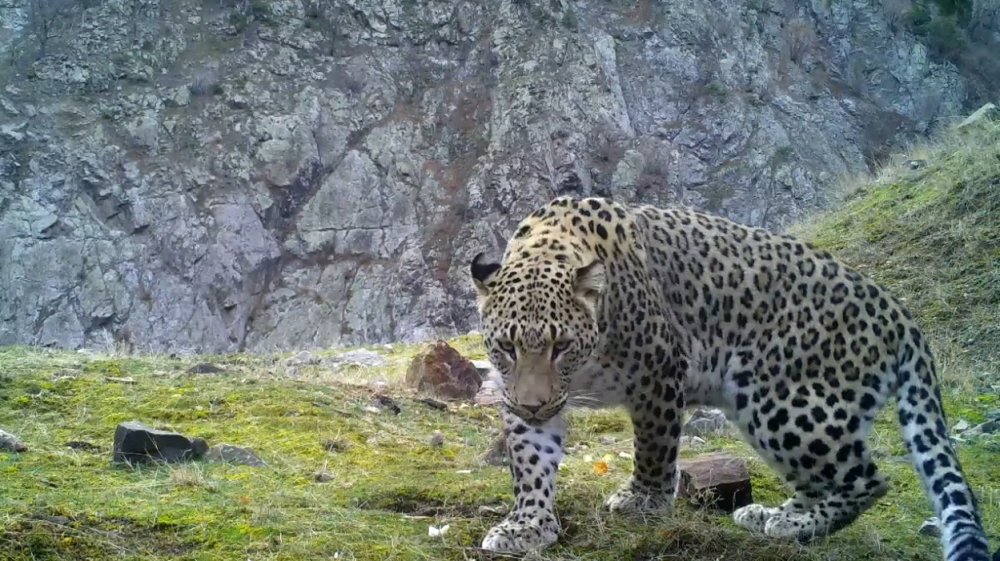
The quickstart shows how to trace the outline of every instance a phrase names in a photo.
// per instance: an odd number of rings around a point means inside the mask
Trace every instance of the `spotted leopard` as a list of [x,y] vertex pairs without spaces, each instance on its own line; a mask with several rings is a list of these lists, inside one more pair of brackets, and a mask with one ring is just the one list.
[[665,512],[672,508],[678,480],[677,461],[682,412],[687,405],[719,407],[761,456],[795,491],[781,506],[747,505],[732,514],[736,524],[766,536],[806,541],[843,529],[887,492],[888,482],[878,470],[866,443],[874,418],[891,397],[896,398],[905,444],[941,524],[945,560],[989,561],[988,546],[976,502],[950,442],[931,350],[907,309],[878,285],[805,242],[688,209],[619,204],[608,199],[559,197],[532,213],[518,225],[499,264],[477,255],[470,266],[488,355],[504,379],[502,412],[514,486],[515,507],[481,542],[485,550],[518,552],[541,548],[556,542],[562,527],[556,514],[556,476],[563,452],[566,429],[563,413],[567,405],[625,406],[634,428],[634,469],[629,481],[605,501],[612,512]]

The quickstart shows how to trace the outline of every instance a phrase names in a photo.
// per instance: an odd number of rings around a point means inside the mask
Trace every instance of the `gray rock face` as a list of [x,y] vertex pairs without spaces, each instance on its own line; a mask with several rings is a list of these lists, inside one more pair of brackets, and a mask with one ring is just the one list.
[[154,351],[193,352],[262,351],[386,341],[425,340],[467,331],[477,323],[466,266],[478,250],[500,252],[515,223],[538,204],[558,194],[607,195],[626,201],[691,204],[754,225],[780,227],[821,204],[837,176],[862,171],[897,135],[925,132],[935,120],[960,111],[967,83],[953,66],[934,62],[917,40],[894,27],[880,3],[769,0],[624,4],[586,1],[425,2],[340,0],[328,3],[276,0],[257,12],[233,3],[105,1],[69,5],[57,36],[40,43],[25,9],[0,10],[0,50],[16,60],[0,70],[0,319],[0,342],[79,347],[117,343]]

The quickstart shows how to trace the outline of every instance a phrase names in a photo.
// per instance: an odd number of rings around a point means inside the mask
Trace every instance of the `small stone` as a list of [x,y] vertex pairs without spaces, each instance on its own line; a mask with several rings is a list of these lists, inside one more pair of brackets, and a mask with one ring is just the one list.
[[917,532],[922,535],[933,536],[940,536],[941,532],[938,517],[931,517],[924,521]]
[[432,408],[437,410],[446,411],[448,408],[447,404],[440,401],[429,398],[419,398],[414,401],[427,405]]
[[429,442],[431,446],[442,446],[444,442],[444,435],[439,431],[434,431],[431,437]]
[[210,374],[221,373],[225,371],[223,369],[210,363],[198,363],[187,370],[188,373],[195,374]]
[[474,365],[443,340],[438,340],[417,354],[412,360],[405,377],[406,384],[418,390],[435,394],[438,398],[449,399],[471,399],[475,397],[482,383],[482,379]]
[[19,453],[28,451],[28,447],[22,443],[18,437],[5,431],[0,428],[0,450],[10,451]]
[[320,360],[314,357],[310,351],[301,351],[288,360],[287,364],[291,366],[312,365],[319,364]]
[[484,379],[495,369],[490,361],[484,360],[478,359],[480,360],[472,360],[471,362],[476,369]]
[[175,432],[157,430],[137,421],[119,423],[114,436],[113,457],[114,462],[131,464],[153,460],[172,462],[184,461],[200,458],[208,451],[208,445],[203,439],[197,438],[192,439]]
[[966,419],[961,419],[953,426],[952,430],[956,432],[961,432],[970,429],[970,424]]
[[206,459],[213,462],[225,463],[255,467],[266,467],[267,465],[252,449],[225,444],[220,444],[214,446],[209,449],[206,455]]
[[1000,432],[1000,420],[991,420],[967,429],[962,432],[960,436],[967,438],[980,437],[986,435],[991,435]]
[[478,507],[477,511],[480,516],[488,515],[499,516],[503,516],[508,512],[508,508],[502,505],[482,505]]
[[972,125],[985,122],[1000,120],[1000,109],[994,104],[988,102],[982,106],[960,123],[957,127],[959,130],[967,128]]
[[509,458],[506,443],[506,436],[501,433],[491,441],[489,449],[483,454],[482,461],[485,465],[499,466],[507,465]]
[[616,443],[616,439],[614,437],[603,435],[598,438],[599,442],[604,445],[612,445]]
[[474,399],[475,404],[482,406],[489,406],[502,402],[502,388],[503,384],[502,379],[497,371],[491,371],[483,380],[481,386]]
[[752,503],[752,490],[748,465],[745,460],[724,454],[708,454],[691,459],[683,459],[678,462],[681,478],[678,496],[699,505],[713,507],[728,512]]
[[347,451],[350,447],[350,443],[345,440],[339,439],[330,439],[323,443],[324,450],[335,453],[339,453]]
[[329,367],[333,369],[347,367],[380,367],[386,365],[386,359],[381,355],[375,352],[362,349],[349,351],[334,356],[326,360]]
[[334,475],[324,469],[320,471],[314,472],[313,477],[316,482],[322,483],[331,481],[334,479]]
[[393,399],[384,395],[378,395],[373,400],[374,404],[378,407],[388,410],[395,415],[399,415],[401,413],[401,409]]
[[696,448],[705,445],[706,441],[700,437],[684,435],[680,437],[680,446],[687,448]]

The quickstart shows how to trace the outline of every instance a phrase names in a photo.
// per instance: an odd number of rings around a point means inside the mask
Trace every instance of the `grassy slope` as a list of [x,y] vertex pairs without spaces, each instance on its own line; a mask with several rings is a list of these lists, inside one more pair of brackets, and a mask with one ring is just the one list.
[[[506,506],[511,502],[507,469],[480,462],[498,426],[494,410],[454,406],[444,413],[417,402],[397,384],[414,347],[397,346],[384,352],[390,361],[385,369],[360,369],[336,376],[320,366],[287,368],[284,357],[202,357],[226,368],[223,375],[186,374],[191,361],[152,357],[101,356],[23,348],[0,349],[0,426],[21,436],[32,449],[23,454],[0,453],[0,559],[44,559],[346,559],[453,560],[484,557],[474,546],[500,514],[478,514],[480,506]],[[890,171],[836,212],[799,231],[906,297],[943,350],[943,374],[951,383],[944,396],[951,415],[979,422],[985,411],[1000,407],[994,394],[979,395],[972,389],[995,382],[997,295],[997,202],[1000,198],[998,127],[990,124],[965,143],[952,139],[926,153],[928,167],[914,172]],[[820,543],[804,547],[758,539],[735,527],[726,516],[680,504],[674,517],[642,523],[604,513],[600,501],[628,476],[631,436],[627,420],[619,411],[573,415],[569,454],[560,475],[559,510],[566,532],[559,544],[544,553],[545,559],[848,560],[874,555],[884,559],[937,560],[940,554],[936,538],[917,535],[916,528],[930,513],[889,413],[878,421],[872,443],[894,483],[889,495],[851,527]],[[129,418],[222,442],[254,447],[270,465],[262,469],[206,463],[132,470],[110,466],[110,441],[116,424]],[[962,444],[959,456],[982,500],[985,522],[996,545],[1000,540],[1000,468],[997,441]],[[368,412],[372,394],[362,382],[384,379],[403,410],[399,416]],[[751,460],[757,501],[780,502],[785,494],[778,479],[758,461]],[[704,451],[723,449],[754,459],[748,446],[721,437],[710,441]],[[475,337],[453,342],[469,357],[483,352]],[[451,525],[444,538],[429,538],[429,526]],[[311,475],[325,466],[334,479],[318,484]],[[84,440],[98,446],[92,450],[68,448],[65,442]],[[612,469],[598,476],[592,464],[605,457]],[[446,435],[443,447],[428,445],[435,429]],[[134,385],[108,381],[107,377],[132,377]],[[339,452],[325,449],[332,440]]]
[[[915,148],[897,164],[885,167],[878,179],[853,192],[842,207],[796,228],[793,233],[811,239],[905,299],[935,343],[936,353],[951,381],[964,381],[971,371],[980,387],[1000,383],[997,367],[1000,362],[1000,121],[985,121],[961,131],[949,130],[933,143]],[[921,160],[927,164],[911,170],[905,160]]]

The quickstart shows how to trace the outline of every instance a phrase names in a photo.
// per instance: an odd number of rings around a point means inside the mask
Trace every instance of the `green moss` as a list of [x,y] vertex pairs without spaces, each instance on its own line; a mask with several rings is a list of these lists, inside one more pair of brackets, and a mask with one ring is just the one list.
[[[340,383],[291,381],[268,374],[275,363],[271,357],[210,357],[227,372],[216,375],[186,374],[192,363],[162,358],[87,358],[77,354],[19,348],[0,348],[1,396],[29,398],[20,409],[0,408],[0,426],[19,434],[32,448],[25,454],[0,454],[0,507],[7,515],[0,523],[0,557],[7,559],[274,559],[331,558],[338,551],[346,559],[466,559],[498,514],[478,514],[481,506],[510,505],[510,472],[480,462],[499,424],[492,408],[429,409],[399,387],[391,390],[403,413],[399,415],[369,413],[370,393],[366,387]],[[631,430],[624,412],[575,412],[571,417],[570,451],[559,474],[559,512],[566,534],[546,557],[557,560],[641,558],[681,555],[688,559],[827,559],[831,555],[859,558],[878,552],[916,560],[938,559],[936,540],[913,534],[929,510],[910,465],[883,461],[895,484],[889,497],[854,526],[825,542],[802,549],[749,536],[722,514],[702,511],[681,502],[675,516],[641,521],[606,514],[602,499],[626,480],[632,468]],[[110,440],[117,423],[131,418],[205,439],[252,447],[270,464],[263,469],[207,463],[123,469],[110,464]],[[963,465],[983,497],[987,524],[1000,523],[995,486],[1000,474],[988,448],[972,444],[961,447]],[[712,439],[703,451],[725,450],[751,459],[756,499],[777,504],[788,494],[780,480],[740,440]],[[888,413],[876,427],[881,454],[889,459],[903,452],[897,429]],[[996,403],[949,393],[948,407],[973,422]],[[382,351],[388,360],[411,356],[420,346],[397,346]],[[468,350],[481,349],[481,341],[473,335],[450,343]],[[444,538],[428,538],[428,526],[450,524]],[[611,471],[601,476],[592,468],[596,459],[606,459]],[[135,384],[108,382],[108,372],[132,377]],[[434,430],[445,434],[443,447],[428,443]],[[91,442],[95,449],[65,447],[70,440]],[[318,483],[312,474],[324,470],[332,480]]]

